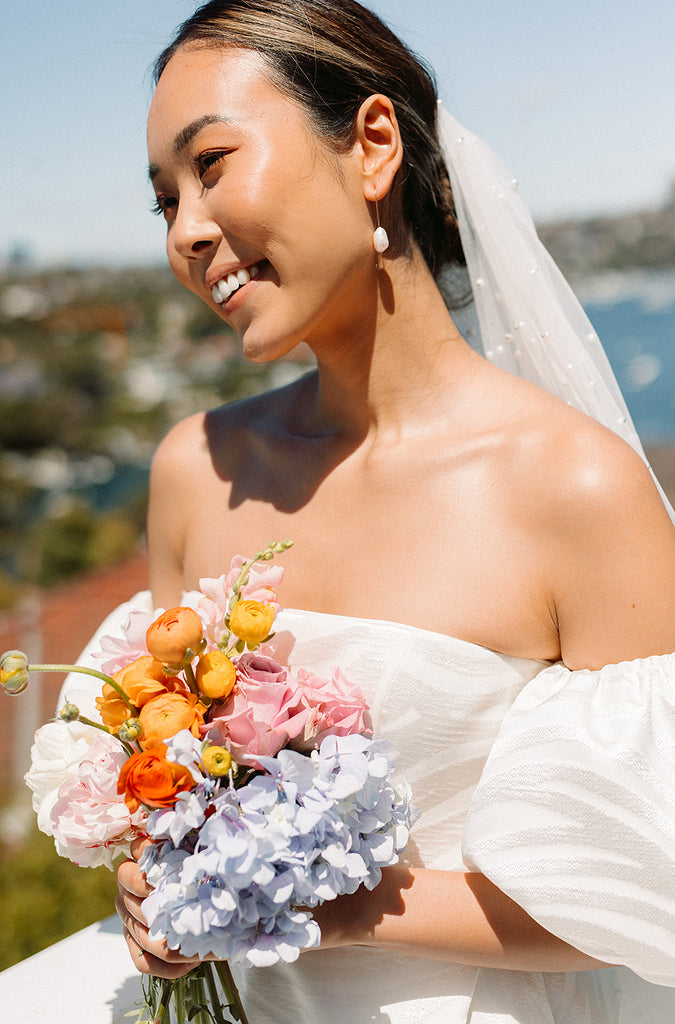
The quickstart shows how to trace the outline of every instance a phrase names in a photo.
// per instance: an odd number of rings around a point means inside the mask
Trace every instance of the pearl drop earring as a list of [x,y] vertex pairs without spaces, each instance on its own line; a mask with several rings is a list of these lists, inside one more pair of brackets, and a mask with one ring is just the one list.
[[375,198],[377,226],[373,234],[373,243],[375,251],[379,254],[384,253],[388,248],[390,243],[385,229],[380,223],[378,199],[376,194]]

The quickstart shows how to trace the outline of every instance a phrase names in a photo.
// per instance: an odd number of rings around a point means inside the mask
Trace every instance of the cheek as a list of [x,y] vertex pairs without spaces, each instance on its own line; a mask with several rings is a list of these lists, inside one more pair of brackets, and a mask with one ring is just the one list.
[[170,269],[180,284],[184,286],[188,290],[196,293],[198,288],[198,282],[192,280],[190,273],[190,267],[189,262],[177,252],[172,242],[171,232],[167,233],[166,250]]

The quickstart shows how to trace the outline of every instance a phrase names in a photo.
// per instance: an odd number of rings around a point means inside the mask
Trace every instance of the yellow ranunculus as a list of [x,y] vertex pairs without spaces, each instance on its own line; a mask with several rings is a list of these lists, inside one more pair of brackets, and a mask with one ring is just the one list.
[[258,644],[264,641],[270,634],[275,615],[275,610],[273,605],[252,600],[240,600],[233,607],[230,613],[230,628],[233,633],[242,640],[248,643]]
[[224,652],[219,650],[209,652],[201,657],[197,665],[195,675],[198,688],[204,696],[213,699],[222,699],[228,696],[232,690],[236,681],[236,670],[234,664]]
[[234,764],[233,758],[228,750],[222,746],[212,745],[206,749],[202,755],[202,761],[208,773],[213,777],[221,777],[227,775]]

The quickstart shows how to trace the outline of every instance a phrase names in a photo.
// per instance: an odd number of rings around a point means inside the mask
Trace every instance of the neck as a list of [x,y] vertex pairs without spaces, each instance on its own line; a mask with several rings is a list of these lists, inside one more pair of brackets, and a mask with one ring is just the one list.
[[418,252],[412,259],[402,258],[386,262],[378,272],[378,297],[371,316],[364,319],[352,316],[349,328],[331,334],[313,344],[318,366],[318,383],[314,407],[309,415],[317,432],[359,442],[370,436],[373,440],[400,436],[424,430],[426,424],[438,423],[440,402],[447,408],[462,378],[476,363],[477,357],[460,335],[421,256]]

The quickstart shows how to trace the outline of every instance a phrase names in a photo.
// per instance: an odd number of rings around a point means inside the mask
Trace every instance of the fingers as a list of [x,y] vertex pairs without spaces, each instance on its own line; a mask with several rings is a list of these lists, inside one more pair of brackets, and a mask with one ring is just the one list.
[[134,860],[139,860],[142,852],[153,841],[147,836],[141,836],[131,841],[130,848],[131,855]]
[[151,939],[147,926],[139,910],[140,902],[138,898],[120,894],[116,899],[115,907],[124,927],[124,935],[135,966],[142,973],[155,975],[164,978],[178,978],[189,972],[201,961],[184,957],[178,951],[169,949],[163,939]]
[[120,863],[117,872],[117,879],[120,890],[125,890],[138,896],[144,898],[150,894],[152,890],[148,884],[145,876],[139,868],[135,860],[128,859]]
[[156,956],[144,948],[125,926],[124,935],[134,965],[140,973],[167,979],[173,979],[181,977],[187,974],[198,965],[199,961],[191,961],[184,959],[174,962]]
[[146,838],[139,838],[131,843],[132,859],[124,860],[117,869],[117,877],[119,894],[114,905],[123,924],[125,938],[135,966],[142,973],[169,979],[179,978],[190,972],[201,961],[184,957],[177,951],[169,949],[163,939],[151,939],[142,909],[143,900],[153,891],[136,861],[150,840]]

